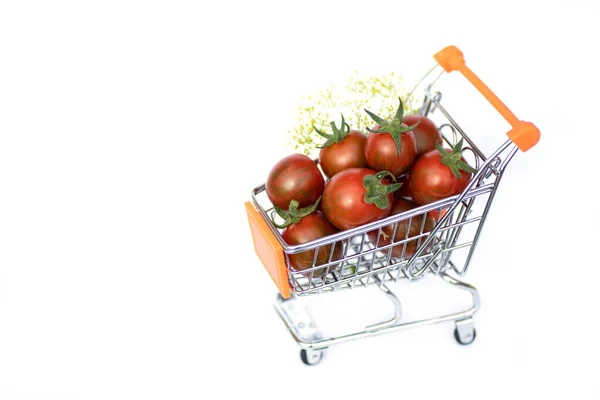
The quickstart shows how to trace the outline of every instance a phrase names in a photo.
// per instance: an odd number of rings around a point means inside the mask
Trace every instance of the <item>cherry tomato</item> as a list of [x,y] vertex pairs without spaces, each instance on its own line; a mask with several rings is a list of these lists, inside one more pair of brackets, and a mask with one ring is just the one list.
[[353,168],[359,168],[367,166],[365,155],[365,146],[367,138],[364,134],[356,130],[350,130],[348,134],[338,143],[334,143],[320,150],[319,161],[325,175],[330,178],[339,172],[346,169]]
[[[400,137],[401,143],[401,152],[398,153],[396,142],[389,133],[370,133],[367,138],[365,149],[366,160],[369,167],[377,171],[389,171],[395,176],[399,176],[408,172],[414,163],[417,157],[415,137],[411,131],[407,131],[402,133]],[[377,125],[373,130],[379,130],[381,126]]]
[[418,125],[412,129],[416,142],[416,146],[417,158],[426,153],[436,148],[434,143],[438,142],[441,146],[442,142],[442,136],[439,130],[433,122],[426,117],[422,117],[418,115],[403,116],[403,122],[408,125],[414,125],[418,123]]
[[444,149],[438,144],[436,149],[425,154],[418,159],[411,171],[409,181],[409,188],[411,197],[415,203],[422,205],[437,201],[461,193],[469,183],[472,175],[476,170],[469,166],[461,155],[462,139],[453,149]]
[[305,207],[315,203],[322,194],[324,186],[324,178],[317,165],[312,159],[305,155],[297,154],[293,154],[282,159],[271,169],[266,182],[266,192],[268,197],[274,205],[282,209],[287,210],[292,199],[299,201],[299,207]]
[[[351,168],[338,173],[328,181],[324,189],[322,202],[325,215],[330,222],[339,229],[346,230],[381,219],[387,216],[391,210],[393,198],[393,190],[397,189],[399,185],[386,185],[386,179],[382,178],[389,172],[379,173],[373,170],[365,168]],[[380,193],[376,197],[371,198],[372,193]]]
[[[292,224],[285,228],[282,234],[284,241],[291,245],[301,244],[327,236],[336,233],[338,230],[327,221],[323,213],[317,211],[302,218],[298,223]],[[314,266],[318,266],[328,263],[330,255],[332,261],[342,259],[342,247],[341,243],[335,243],[332,252],[332,245],[322,246],[318,248],[317,260],[315,264],[315,249],[309,250],[294,254],[289,254],[289,262],[297,271],[303,271]],[[317,278],[322,277],[328,268],[324,267],[314,271],[313,276]],[[333,271],[336,267],[330,266],[329,271]],[[306,273],[305,276],[310,277],[310,273]]]
[[[425,214],[425,222],[423,222],[423,213],[417,216],[397,222],[396,231],[392,242],[392,236],[394,233],[394,224],[388,225],[381,228],[381,232],[378,230],[368,232],[369,239],[379,247],[385,246],[393,242],[397,242],[419,236],[422,228],[422,233],[430,232],[434,227],[435,223],[433,218],[429,214]],[[392,257],[403,257],[407,259],[414,255],[418,247],[416,246],[424,243],[427,237],[423,236],[419,242],[418,238],[406,242],[406,247],[404,250],[404,244],[400,244],[392,247]],[[389,215],[398,214],[419,207],[414,202],[404,199],[396,199]],[[377,235],[379,232],[379,240],[377,243]],[[387,254],[387,249],[383,250]]]

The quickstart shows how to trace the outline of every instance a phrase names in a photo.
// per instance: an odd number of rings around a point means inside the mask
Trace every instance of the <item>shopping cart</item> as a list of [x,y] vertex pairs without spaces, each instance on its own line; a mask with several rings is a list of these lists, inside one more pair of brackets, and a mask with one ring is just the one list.
[[[455,321],[454,338],[461,344],[470,344],[477,337],[472,318],[480,306],[480,297],[476,288],[453,277],[466,274],[485,220],[506,167],[518,150],[527,151],[538,142],[541,133],[532,123],[519,120],[465,64],[462,53],[455,46],[450,46],[435,54],[436,69],[443,73],[457,70],[463,74],[512,126],[507,134],[509,139],[490,155],[485,155],[441,104],[442,94],[433,90],[433,83],[427,86],[420,114],[428,117],[434,113],[443,120],[438,126],[446,142],[451,145],[460,136],[467,143],[464,154],[477,171],[464,191],[460,194],[367,224],[306,243],[292,246],[287,244],[269,217],[273,207],[265,194],[265,184],[252,190],[252,201],[245,204],[256,252],[280,291],[274,307],[301,348],[301,360],[310,365],[320,362],[327,347],[344,342],[409,328],[449,321]],[[325,339],[311,317],[299,301],[300,297],[362,287],[378,286],[394,304],[395,314],[391,320],[368,326],[363,330]],[[436,275],[454,287],[467,291],[472,297],[472,306],[465,310],[437,317],[401,323],[401,302],[386,284],[402,280],[415,281],[426,275]],[[295,270],[289,261],[289,255],[314,251],[313,267],[301,271]],[[379,244],[382,227],[393,226],[390,244]],[[395,233],[400,223],[408,225],[405,239],[397,241]],[[424,229],[426,215],[434,216],[436,221],[434,228],[428,232]],[[327,263],[317,263],[318,252],[328,250],[330,255]],[[419,234],[409,237],[410,225],[420,224]],[[407,258],[405,249],[416,240],[416,250]],[[335,246],[341,246],[343,257],[332,259]],[[379,232],[374,241],[369,237],[368,232]]]

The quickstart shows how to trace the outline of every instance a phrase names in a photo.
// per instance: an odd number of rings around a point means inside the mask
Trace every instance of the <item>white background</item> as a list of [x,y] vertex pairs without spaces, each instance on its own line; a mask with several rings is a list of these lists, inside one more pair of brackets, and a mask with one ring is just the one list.
[[[309,398],[438,397],[462,399],[524,397],[599,398],[598,292],[599,272],[595,226],[599,221],[593,189],[597,188],[597,39],[600,35],[594,1],[410,2],[264,2],[213,2],[149,1],[55,2],[5,1],[0,6],[0,399],[176,399],[242,397],[304,399]],[[432,54],[451,43],[462,49],[470,65],[519,117],[536,123],[543,133],[539,145],[526,154],[519,153],[508,168],[466,279],[482,292],[482,309],[476,320],[478,339],[469,348],[455,344],[450,323],[353,342],[330,348],[322,365],[308,368],[299,361],[298,348],[271,307],[276,290],[253,251],[243,206],[253,187],[263,182],[272,164],[290,152],[283,141],[300,97],[354,71],[394,72],[414,81],[433,64]],[[332,296],[315,296],[308,301],[323,321],[323,331],[336,333],[344,316],[357,318],[363,310],[366,324],[389,315],[389,306],[369,289]],[[443,308],[459,308],[463,298],[430,281],[399,287],[409,318],[445,300]],[[476,111],[466,119],[485,123]],[[461,104],[462,90],[451,94]]]

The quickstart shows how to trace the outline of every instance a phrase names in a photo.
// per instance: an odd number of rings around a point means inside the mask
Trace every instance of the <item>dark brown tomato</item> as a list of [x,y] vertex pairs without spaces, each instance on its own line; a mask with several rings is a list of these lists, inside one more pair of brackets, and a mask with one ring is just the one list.
[[[404,243],[396,246],[392,247],[392,257],[403,257],[407,259],[413,256],[420,245],[428,238],[423,236],[420,241],[416,237],[421,234],[421,228],[423,233],[430,232],[434,227],[435,223],[433,218],[428,213],[423,223],[423,214],[415,217],[413,217],[409,228],[409,219],[404,220],[397,222],[397,226],[393,242],[397,242],[411,238],[416,238],[406,242],[406,247],[403,254]],[[368,235],[373,244],[377,244],[378,248],[392,243],[392,237],[394,225],[392,224],[383,227],[379,235],[379,242],[377,243],[377,239],[378,230],[368,232]],[[391,210],[390,215],[395,215],[419,207],[414,202],[404,199],[396,199]],[[387,249],[383,250],[387,255]]]
[[299,203],[299,208],[307,207],[315,203],[322,194],[324,186],[324,178],[317,165],[312,159],[305,155],[297,154],[293,154],[282,159],[271,169],[266,182],[266,194],[273,204],[284,210],[288,210],[291,200],[297,200]]
[[[430,203],[459,194],[467,187],[473,173],[460,170],[460,178],[457,178],[452,172],[450,168],[442,163],[439,151],[436,149],[429,152],[420,157],[412,168],[409,180],[409,188],[411,197],[416,204],[422,205]],[[451,149],[445,149],[449,154]],[[462,157],[462,161],[466,162]]]
[[[403,185],[398,190],[394,192],[394,199],[403,199],[407,200],[412,201],[412,198],[410,194],[410,187],[409,183],[410,175],[406,174],[396,180]],[[437,221],[446,214],[447,209],[441,209],[440,211],[436,210],[431,211],[428,213],[430,217]]]
[[[290,225],[283,231],[282,236],[286,243],[293,245],[301,244],[327,236],[339,231],[327,221],[323,213],[316,211],[314,213],[302,218],[299,223]],[[332,261],[342,259],[342,243],[335,243],[332,250],[332,245],[323,246],[319,247],[316,262],[314,266],[318,266],[328,263],[330,255]],[[294,254],[290,254],[289,257],[290,264],[298,271],[303,271],[312,267],[315,257],[315,249]],[[326,267],[314,271],[313,277],[322,277],[328,268]],[[335,268],[335,264],[328,269],[332,272]],[[310,277],[310,273],[306,273],[305,276]]]
[[406,199],[410,200],[411,199],[410,195],[409,186],[409,173],[397,178],[397,182],[402,184],[402,185],[399,189],[394,192],[394,198],[397,199]]
[[416,143],[417,158],[430,151],[435,149],[435,145],[436,141],[443,145],[442,136],[439,130],[436,126],[435,123],[426,117],[422,117],[418,115],[403,116],[403,123],[409,126],[411,126],[421,121],[418,126],[412,129],[412,131],[415,137]]
[[391,209],[393,200],[393,193],[388,194],[389,205],[385,208],[381,209],[374,204],[367,204],[364,200],[366,190],[363,184],[364,177],[370,175],[376,175],[378,172],[367,168],[352,168],[340,172],[328,181],[324,189],[322,201],[323,211],[326,217],[333,225],[342,230],[349,229],[384,218],[388,215]]
[[[399,155],[398,153],[395,141],[389,133],[370,133],[367,137],[365,148],[365,155],[368,166],[377,171],[389,171],[395,176],[400,176],[408,172],[416,160],[416,143],[414,135],[411,130],[401,134],[401,151]],[[377,125],[372,129],[377,131],[381,127]]]
[[319,158],[319,162],[326,176],[330,178],[340,171],[351,168],[361,168],[367,166],[365,155],[365,145],[367,138],[361,131],[351,130],[348,135],[344,137],[340,143],[335,143],[320,150]]

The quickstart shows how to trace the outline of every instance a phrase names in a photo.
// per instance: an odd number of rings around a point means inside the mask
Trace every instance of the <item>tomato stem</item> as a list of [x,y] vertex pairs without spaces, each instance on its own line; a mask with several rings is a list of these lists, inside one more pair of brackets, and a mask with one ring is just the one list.
[[329,122],[332,128],[333,134],[328,134],[318,130],[313,124],[313,128],[317,134],[326,139],[325,143],[321,146],[317,146],[317,148],[324,148],[330,146],[335,143],[340,143],[347,136],[350,131],[350,127],[348,123],[347,124],[344,117],[341,113],[341,124],[339,130],[336,126],[334,121]]
[[435,145],[437,150],[440,154],[441,161],[444,165],[448,166],[455,177],[460,178],[460,170],[472,173],[476,173],[478,171],[472,167],[462,160],[462,150],[463,142],[464,138],[461,138],[453,147],[451,151],[449,152],[445,149],[436,141]]
[[[271,219],[273,224],[278,228],[283,229],[292,224],[298,224],[301,220],[303,218],[311,214],[316,210],[321,199],[320,196],[315,203],[309,206],[302,208],[298,209],[299,203],[298,201],[294,200],[291,201],[289,207],[289,211],[286,211],[274,205],[274,209],[271,215]],[[280,225],[275,222],[275,211],[284,221],[284,223]]]
[[383,209],[387,208],[389,205],[389,200],[388,195],[401,187],[403,183],[385,184],[384,185],[383,180],[387,175],[396,183],[396,180],[392,173],[388,171],[381,171],[374,175],[368,175],[363,178],[363,186],[365,189],[364,201],[368,204],[375,204],[378,208]]
[[390,122],[366,109],[365,112],[379,125],[379,129],[373,129],[365,128],[371,133],[379,134],[386,133],[390,134],[394,140],[396,145],[398,155],[401,155],[401,135],[406,132],[410,131],[419,125],[423,117],[415,124],[411,126],[407,126],[403,124],[404,106],[401,98],[399,98],[399,106],[394,117]]

